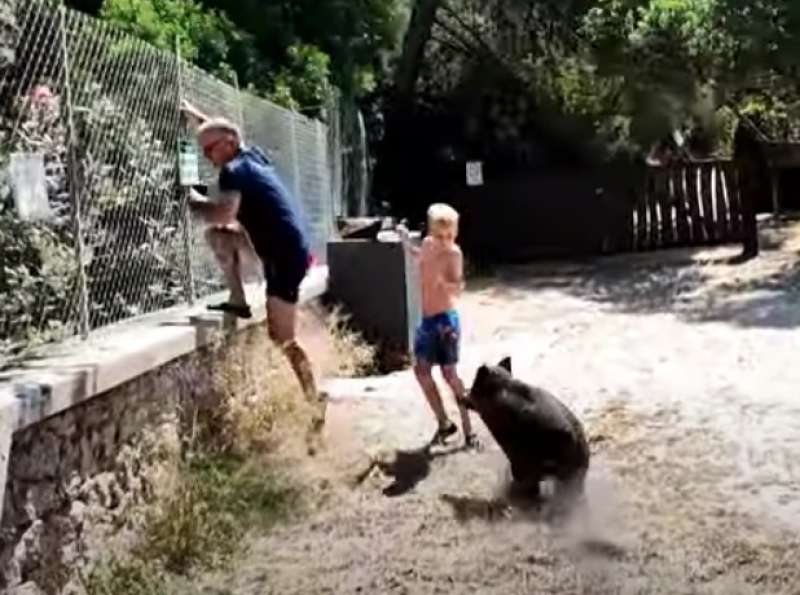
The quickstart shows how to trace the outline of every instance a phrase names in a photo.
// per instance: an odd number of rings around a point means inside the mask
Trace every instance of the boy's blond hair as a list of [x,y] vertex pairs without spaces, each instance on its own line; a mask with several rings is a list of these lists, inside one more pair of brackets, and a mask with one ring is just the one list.
[[430,227],[441,226],[458,228],[459,214],[452,206],[444,203],[435,203],[430,206],[427,213],[428,221]]

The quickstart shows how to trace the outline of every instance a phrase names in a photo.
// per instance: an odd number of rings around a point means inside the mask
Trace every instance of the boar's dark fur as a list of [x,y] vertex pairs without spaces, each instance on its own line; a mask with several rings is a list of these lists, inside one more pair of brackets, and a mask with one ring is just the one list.
[[529,496],[539,496],[540,481],[549,477],[555,478],[560,492],[565,489],[569,496],[578,497],[583,495],[583,484],[589,464],[590,454],[582,425],[572,412],[557,398],[543,389],[531,386],[512,377],[510,358],[506,358],[497,366],[481,366],[478,370],[465,405],[478,413],[509,460],[514,483]]

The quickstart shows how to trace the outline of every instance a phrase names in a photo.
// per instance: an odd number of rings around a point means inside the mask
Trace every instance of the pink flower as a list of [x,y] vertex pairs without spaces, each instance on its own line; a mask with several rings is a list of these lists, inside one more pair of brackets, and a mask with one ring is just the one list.
[[49,103],[53,98],[53,94],[49,87],[45,85],[38,85],[32,89],[31,94],[31,98],[33,102],[38,104]]

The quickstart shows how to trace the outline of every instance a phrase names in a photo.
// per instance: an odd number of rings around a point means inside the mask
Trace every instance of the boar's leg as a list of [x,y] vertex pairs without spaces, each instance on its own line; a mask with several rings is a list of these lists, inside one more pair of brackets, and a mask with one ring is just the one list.
[[511,469],[513,481],[513,489],[514,493],[527,498],[539,498],[541,494],[540,486],[543,476],[539,468],[529,463],[522,465],[517,462],[512,461],[511,465]]
[[569,503],[573,503],[583,498],[585,491],[585,479],[588,468],[581,467],[569,474],[558,477],[558,496]]

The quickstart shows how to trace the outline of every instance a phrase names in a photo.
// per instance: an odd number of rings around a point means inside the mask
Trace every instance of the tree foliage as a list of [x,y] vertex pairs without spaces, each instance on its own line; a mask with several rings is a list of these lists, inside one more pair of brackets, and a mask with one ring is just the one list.
[[373,76],[381,75],[381,57],[387,52],[392,52],[396,47],[404,25],[406,10],[406,0],[353,0],[346,2],[339,0],[204,0],[207,6],[224,10],[237,25],[253,36],[261,56],[275,73],[293,60],[286,50],[304,45],[314,46],[330,57],[331,82],[346,93],[356,95],[370,89],[365,83]]
[[180,43],[182,57],[212,72],[219,72],[227,67],[233,45],[244,41],[244,36],[224,14],[215,10],[208,10],[194,0],[104,0],[99,15],[138,37],[160,48],[174,50],[176,41]]
[[184,57],[201,67],[228,79],[234,71],[242,85],[290,107],[314,110],[315,106],[325,102],[334,86],[340,88],[346,96],[355,98],[371,92],[385,75],[389,57],[397,48],[407,14],[407,0],[360,0],[349,2],[329,0],[103,0],[99,7],[96,0],[70,0],[74,6],[97,13],[135,35],[165,49],[172,49],[178,36]]
[[[730,131],[731,116],[750,118],[784,137],[795,130],[797,63],[800,47],[800,5],[789,0],[515,0],[449,0],[438,3],[424,55],[419,60],[420,75],[416,88],[420,98],[462,98],[466,89],[496,86],[499,74],[514,81],[514,92],[537,106],[534,110],[520,110],[514,127],[522,131],[525,118],[538,118],[544,127],[560,126],[564,132],[589,137],[613,152],[623,148],[637,153],[677,130],[689,137],[702,138],[707,150]],[[430,0],[417,0],[417,8],[431,5]]]
[[714,130],[718,124],[720,108],[769,119],[775,100],[796,94],[795,74],[800,38],[800,7],[790,0],[760,0],[753,2],[734,0],[598,0],[587,12],[583,20],[581,32],[592,51],[592,58],[604,75],[624,77],[625,109],[637,127],[639,137],[649,140],[688,121],[703,129]]

